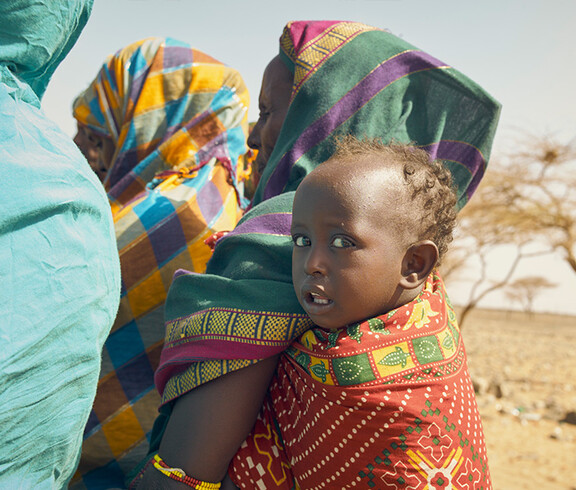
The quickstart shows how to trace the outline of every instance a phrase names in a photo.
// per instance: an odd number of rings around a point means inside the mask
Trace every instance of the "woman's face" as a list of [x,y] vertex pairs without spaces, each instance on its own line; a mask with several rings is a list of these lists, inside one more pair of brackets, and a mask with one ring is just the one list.
[[78,123],[78,130],[76,135],[74,141],[86,158],[92,169],[96,174],[101,182],[103,182],[110,168],[115,150],[115,146],[111,138],[103,136]]
[[289,107],[293,78],[292,74],[277,55],[269,64],[264,72],[259,99],[259,109],[260,113],[258,121],[252,130],[248,139],[248,146],[259,151],[254,163],[254,170],[259,176],[264,169],[274,148]]

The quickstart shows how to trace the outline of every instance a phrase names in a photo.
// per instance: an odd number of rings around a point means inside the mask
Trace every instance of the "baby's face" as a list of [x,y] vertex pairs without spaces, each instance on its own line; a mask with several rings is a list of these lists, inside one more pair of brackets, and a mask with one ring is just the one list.
[[292,273],[295,292],[302,307],[317,325],[329,329],[337,329],[384,313],[397,307],[401,289],[398,285],[401,275],[402,262],[406,249],[389,217],[397,214],[397,203],[383,195],[376,199],[366,196],[365,189],[355,189],[350,185],[335,189],[314,180],[304,180],[296,192],[293,209],[292,236],[294,244]]

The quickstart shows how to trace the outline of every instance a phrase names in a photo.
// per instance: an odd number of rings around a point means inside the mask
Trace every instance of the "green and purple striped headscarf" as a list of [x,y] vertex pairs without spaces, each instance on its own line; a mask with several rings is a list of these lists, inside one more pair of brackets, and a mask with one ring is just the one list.
[[388,32],[359,23],[327,21],[300,21],[287,24],[280,39],[280,57],[294,74],[291,104],[281,132],[255,195],[254,204],[287,191],[295,190],[302,178],[317,165],[331,156],[336,136],[349,133],[359,137],[380,138],[384,141],[411,142],[427,149],[432,158],[442,159],[452,173],[457,188],[459,209],[467,202],[484,174],[499,116],[500,105],[478,85],[455,69]]
[[274,149],[260,181],[251,209],[231,232],[219,240],[204,275],[179,272],[171,286],[165,308],[167,334],[155,380],[165,403],[212,379],[281,352],[310,325],[294,293],[291,277],[292,244],[290,230],[293,193],[304,176],[332,155],[336,137],[349,132],[357,137],[380,138],[385,141],[411,142],[426,148],[433,158],[444,159],[458,187],[459,208],[465,204],[484,173],[497,123],[500,106],[476,84],[452,68],[387,32],[358,23],[310,21],[288,23],[280,39],[281,57],[294,74],[291,105]]

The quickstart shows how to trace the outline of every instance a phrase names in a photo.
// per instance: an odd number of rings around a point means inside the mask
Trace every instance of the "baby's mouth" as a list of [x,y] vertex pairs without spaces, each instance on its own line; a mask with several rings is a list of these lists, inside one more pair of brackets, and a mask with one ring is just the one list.
[[332,300],[329,299],[317,293],[311,292],[307,294],[307,299],[309,303],[312,303],[316,305],[328,305],[332,303]]

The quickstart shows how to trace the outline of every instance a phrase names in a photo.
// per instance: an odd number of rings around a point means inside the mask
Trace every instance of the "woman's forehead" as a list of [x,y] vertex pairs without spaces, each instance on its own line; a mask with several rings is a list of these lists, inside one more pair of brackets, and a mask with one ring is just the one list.
[[264,72],[262,83],[262,90],[261,95],[264,94],[270,98],[275,97],[279,92],[283,92],[287,90],[291,90],[293,78],[293,75],[282,61],[279,56],[277,56],[271,60]]

